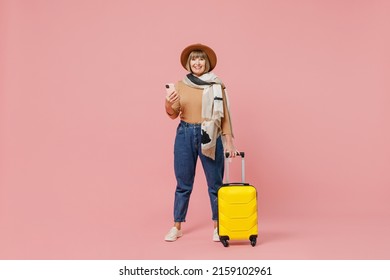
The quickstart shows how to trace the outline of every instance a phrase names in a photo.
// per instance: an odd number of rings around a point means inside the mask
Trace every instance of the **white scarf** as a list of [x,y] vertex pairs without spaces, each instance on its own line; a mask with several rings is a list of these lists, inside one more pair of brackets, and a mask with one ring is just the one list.
[[[224,112],[223,99],[223,83],[214,73],[210,72],[198,77],[191,74],[187,75],[183,80],[184,83],[189,86],[194,88],[203,89],[202,102],[202,115],[203,121],[201,126],[202,132],[202,139],[201,143],[202,153],[206,156],[215,159],[216,141],[221,134],[222,128],[221,123],[225,113],[229,114],[229,112]],[[229,105],[226,89],[225,92],[227,105]]]

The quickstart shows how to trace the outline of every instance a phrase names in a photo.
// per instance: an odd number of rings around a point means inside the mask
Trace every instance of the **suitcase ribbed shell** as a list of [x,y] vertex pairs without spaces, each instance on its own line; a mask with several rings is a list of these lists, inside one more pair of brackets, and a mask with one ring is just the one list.
[[236,240],[248,239],[252,236],[258,236],[257,196],[257,192],[254,186],[248,185],[229,185],[227,186],[222,186],[218,192],[218,211],[219,215],[218,226],[218,232],[220,236],[227,236],[231,240]]

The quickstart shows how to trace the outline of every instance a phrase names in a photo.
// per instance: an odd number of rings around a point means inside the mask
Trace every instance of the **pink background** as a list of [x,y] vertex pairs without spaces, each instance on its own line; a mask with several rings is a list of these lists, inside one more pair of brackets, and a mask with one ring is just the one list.
[[[52,1],[2,0],[0,6],[0,259],[390,259],[390,81],[390,2],[386,0],[260,1],[151,1],[102,1],[88,0]],[[260,236],[257,247],[239,242],[227,249],[211,240],[212,226],[204,176],[200,164],[183,238],[173,243],[164,242],[163,237],[172,224],[172,208],[175,183],[173,172],[173,141],[177,120],[171,121],[164,113],[164,83],[180,80],[185,74],[179,62],[180,52],[186,45],[199,42],[210,45],[217,53],[219,61],[215,71],[229,88],[237,147],[247,153],[247,180],[258,188]]]

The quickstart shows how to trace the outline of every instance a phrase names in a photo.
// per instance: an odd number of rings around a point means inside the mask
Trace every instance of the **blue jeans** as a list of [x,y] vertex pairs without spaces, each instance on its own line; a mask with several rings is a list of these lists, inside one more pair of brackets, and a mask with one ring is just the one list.
[[200,158],[206,178],[211,206],[213,220],[217,221],[218,217],[217,196],[217,192],[223,183],[224,163],[223,147],[221,137],[217,138],[215,160],[203,155],[201,151],[201,124],[191,124],[181,121],[177,129],[174,148],[174,169],[177,182],[174,204],[174,222],[185,222],[187,212],[191,193],[193,188],[197,159]]

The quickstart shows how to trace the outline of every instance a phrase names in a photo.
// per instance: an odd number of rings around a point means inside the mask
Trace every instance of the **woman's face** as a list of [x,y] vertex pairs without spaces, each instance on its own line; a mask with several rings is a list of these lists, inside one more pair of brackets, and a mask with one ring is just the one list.
[[197,76],[201,76],[205,72],[205,68],[206,62],[204,58],[200,57],[192,57],[190,61],[190,65],[192,73]]

